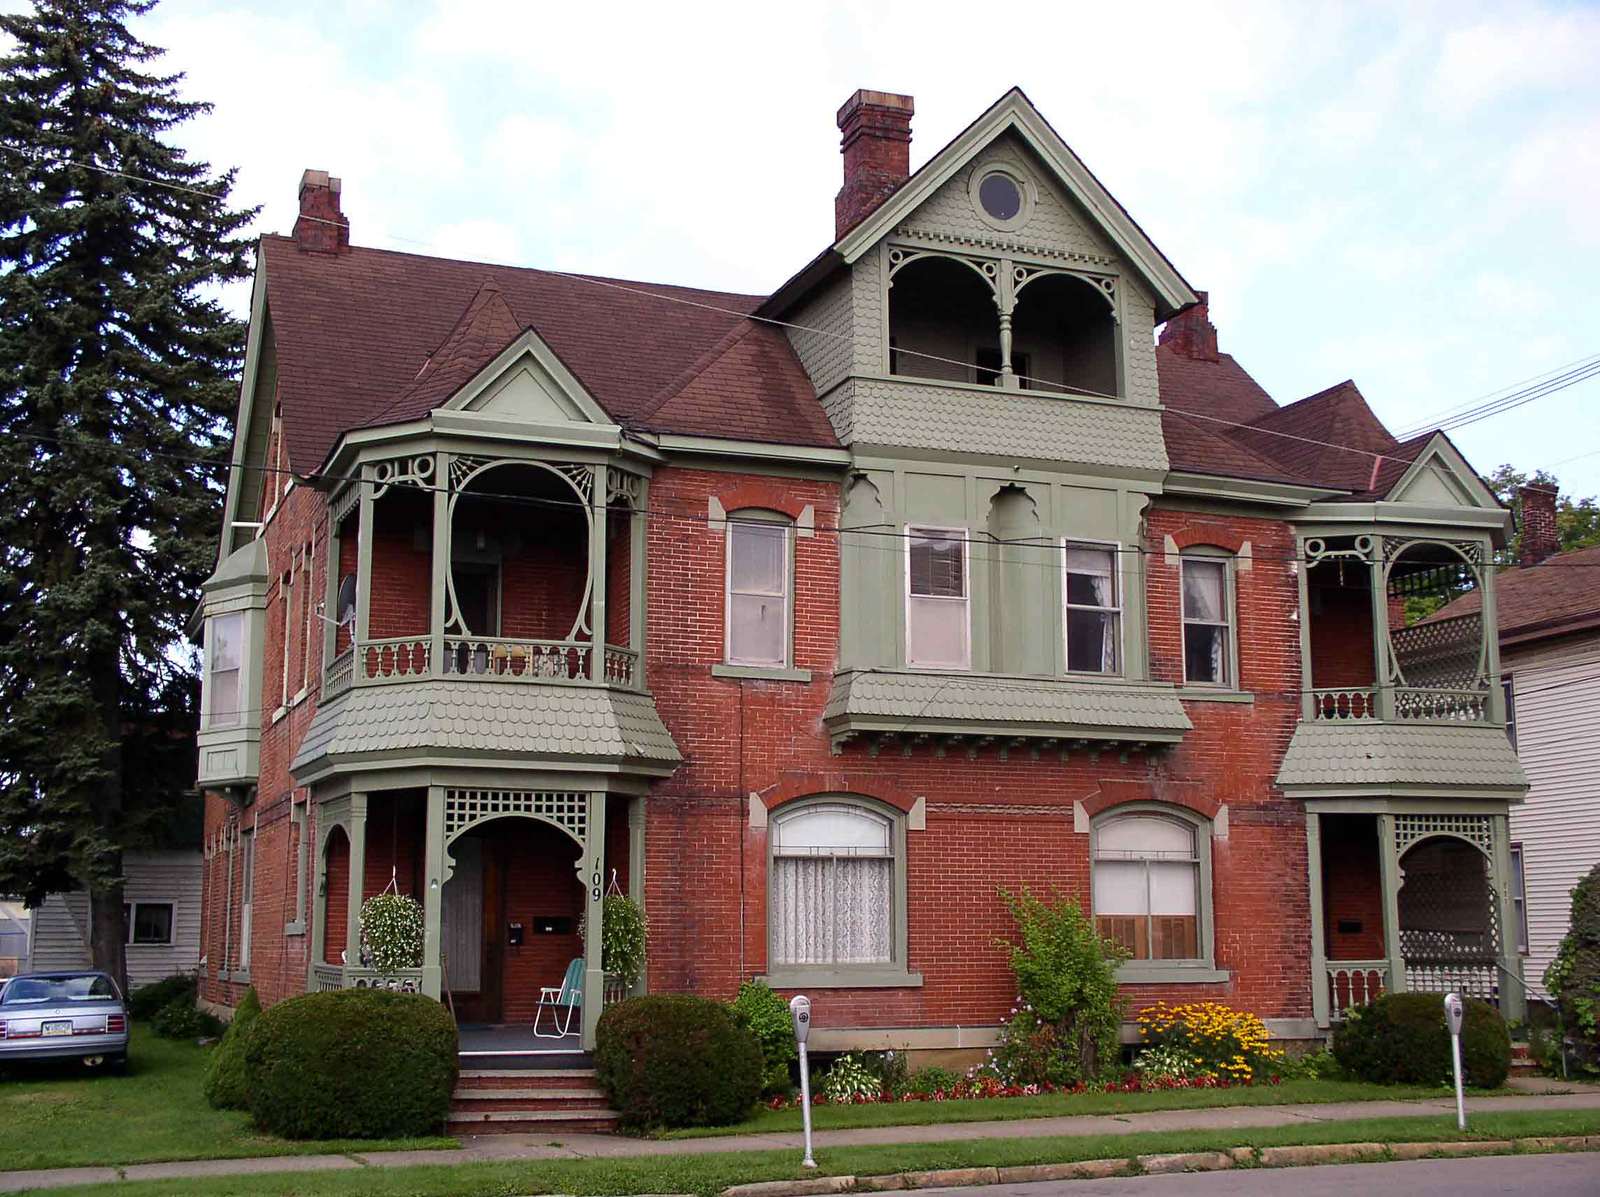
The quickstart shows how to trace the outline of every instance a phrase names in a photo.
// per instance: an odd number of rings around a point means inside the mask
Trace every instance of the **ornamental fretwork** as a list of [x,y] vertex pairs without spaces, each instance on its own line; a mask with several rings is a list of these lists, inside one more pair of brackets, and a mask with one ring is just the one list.
[[477,824],[496,818],[508,816],[532,817],[550,823],[568,834],[581,846],[585,845],[588,826],[588,793],[581,791],[563,791],[480,789],[452,789],[445,791],[445,839],[446,845]]

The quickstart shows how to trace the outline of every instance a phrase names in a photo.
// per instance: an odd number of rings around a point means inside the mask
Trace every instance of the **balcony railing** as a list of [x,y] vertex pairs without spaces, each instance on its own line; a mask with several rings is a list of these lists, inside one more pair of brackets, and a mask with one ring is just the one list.
[[1346,1010],[1369,1005],[1388,988],[1389,961],[1385,960],[1349,961],[1325,961],[1325,968],[1330,999],[1329,1009],[1334,1018],[1340,1018]]
[[[1491,716],[1489,691],[1481,689],[1448,689],[1425,687],[1398,687],[1393,690],[1393,719],[1399,721],[1487,722]],[[1317,721],[1343,721],[1383,718],[1378,689],[1372,687],[1316,688],[1311,693],[1310,718]]]
[[1317,720],[1375,719],[1377,711],[1376,691],[1371,688],[1334,688],[1313,690],[1313,718]]
[[324,674],[322,701],[326,702],[355,686],[401,683],[439,677],[527,683],[598,684],[631,689],[640,684],[640,653],[610,643],[603,647],[602,677],[597,683],[592,677],[594,645],[587,641],[458,636],[444,636],[444,653],[436,663],[431,636],[396,637],[363,641],[333,659]]
[[344,652],[334,657],[325,671],[321,701],[326,702],[349,690],[353,682],[354,676],[355,653],[353,649],[347,648]]
[[311,970],[311,987],[313,992],[327,992],[342,989],[384,989],[399,992],[416,993],[421,991],[422,969],[404,969],[392,974],[383,974],[373,969],[341,966],[336,964],[314,963]]

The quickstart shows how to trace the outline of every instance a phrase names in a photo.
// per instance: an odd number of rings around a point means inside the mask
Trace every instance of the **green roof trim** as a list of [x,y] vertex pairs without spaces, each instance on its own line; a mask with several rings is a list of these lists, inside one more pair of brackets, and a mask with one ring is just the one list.
[[412,684],[356,687],[334,703],[318,709],[290,771],[301,781],[323,774],[448,757],[464,764],[506,763],[533,764],[574,762],[626,772],[667,773],[683,759],[649,695],[598,686],[437,680]]
[[1528,782],[1502,726],[1487,724],[1385,723],[1369,719],[1303,722],[1296,728],[1276,781],[1291,796],[1305,797],[1388,794],[1421,796],[1431,792],[1454,798],[1470,796],[1518,798],[1528,789]]
[[1171,686],[1030,676],[970,675],[909,671],[863,670],[837,674],[824,715],[824,723],[836,739],[856,734],[931,734],[1164,743],[1177,743],[1192,726]]
[[228,555],[219,565],[214,573],[202,583],[202,590],[207,594],[236,588],[267,584],[271,579],[265,538],[255,537]]

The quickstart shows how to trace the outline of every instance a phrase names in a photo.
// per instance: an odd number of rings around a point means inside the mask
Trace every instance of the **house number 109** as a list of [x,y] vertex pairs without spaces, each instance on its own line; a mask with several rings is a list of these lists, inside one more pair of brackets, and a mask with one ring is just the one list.
[[603,890],[602,887],[602,875],[600,870],[596,869],[592,874],[591,895],[591,900],[598,902],[602,899]]

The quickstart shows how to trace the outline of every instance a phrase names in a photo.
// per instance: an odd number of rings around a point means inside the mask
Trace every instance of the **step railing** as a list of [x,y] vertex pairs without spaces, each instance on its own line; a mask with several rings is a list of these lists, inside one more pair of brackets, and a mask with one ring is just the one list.
[[1361,961],[1336,960],[1324,962],[1330,999],[1329,1009],[1334,1019],[1341,1019],[1346,1010],[1368,1006],[1389,988],[1389,960],[1371,960]]

